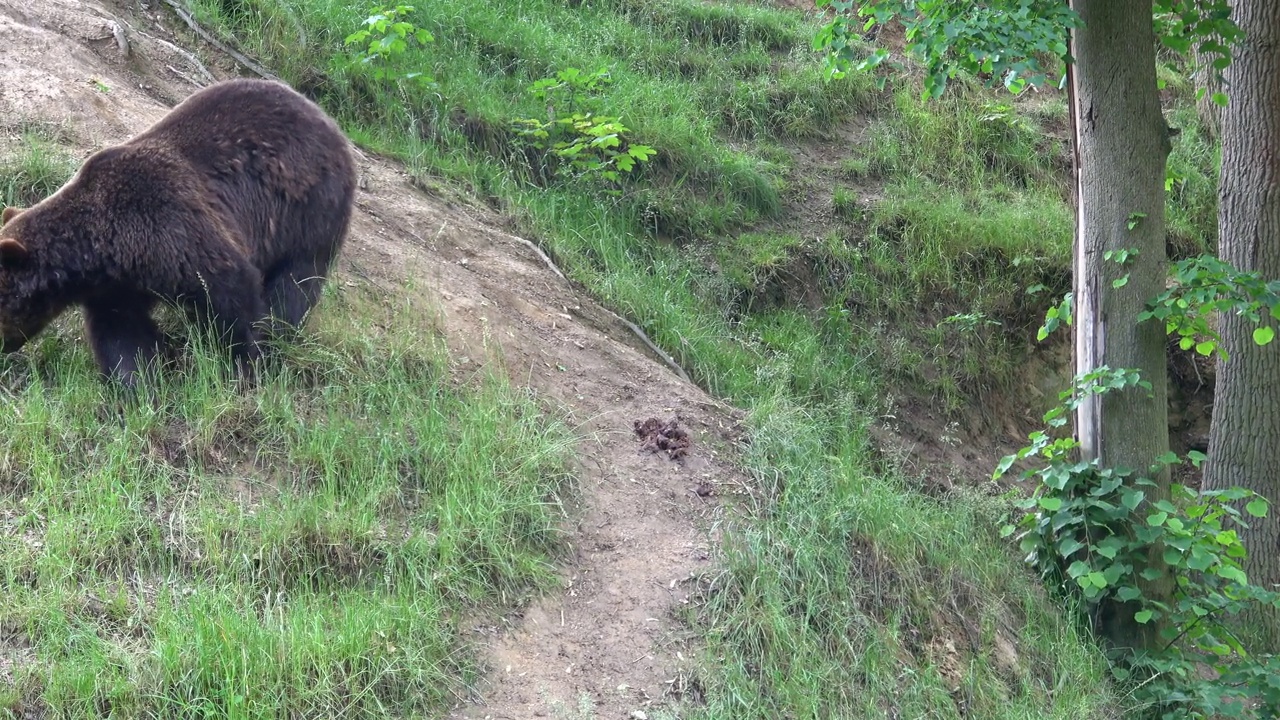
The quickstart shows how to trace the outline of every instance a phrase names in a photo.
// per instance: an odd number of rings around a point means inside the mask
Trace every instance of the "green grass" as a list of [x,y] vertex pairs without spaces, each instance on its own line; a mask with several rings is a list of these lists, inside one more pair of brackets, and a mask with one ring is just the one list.
[[0,627],[21,638],[35,662],[20,671],[6,704],[45,704],[54,715],[179,716],[212,712],[225,717],[329,716],[372,717],[438,710],[457,700],[476,677],[476,660],[461,634],[467,613],[524,599],[551,578],[570,433],[527,396],[491,376],[458,383],[450,378],[444,349],[409,332],[379,337],[349,333],[386,309],[373,302],[351,304],[334,297],[320,307],[320,327],[251,391],[238,391],[221,357],[201,352],[142,401],[116,399],[100,383],[88,355],[67,324],[4,368],[1,509],[5,522]]
[[27,207],[41,200],[59,188],[76,170],[77,164],[71,156],[60,148],[49,133],[38,128],[26,128],[21,137],[18,146],[7,150],[0,162],[0,198],[5,206]]
[[[532,398],[495,375],[452,377],[447,352],[430,327],[404,318],[428,316],[423,308],[331,285],[303,341],[286,347],[253,388],[241,388],[228,372],[229,364],[195,334],[168,373],[131,399],[101,383],[73,312],[0,367],[0,573],[0,658],[15,659],[11,686],[0,688],[0,714],[46,713],[51,717],[380,717],[439,712],[467,693],[478,672],[478,659],[463,632],[474,613],[522,602],[553,578],[571,433]],[[34,140],[5,167],[5,202],[31,202],[64,180],[71,166],[51,148]]]
[[709,702],[690,715],[697,718],[968,717],[993,718],[1070,718],[1120,716],[1100,679],[1106,669],[1098,652],[1059,616],[991,534],[1000,504],[970,489],[939,500],[924,498],[892,475],[873,473],[849,461],[862,455],[862,438],[846,436],[838,457],[812,433],[821,420],[782,397],[755,406],[749,464],[761,474],[762,503],[754,521],[737,526],[726,543],[725,570],[705,586],[707,599],[694,622],[707,631],[709,657],[718,659],[702,679]]

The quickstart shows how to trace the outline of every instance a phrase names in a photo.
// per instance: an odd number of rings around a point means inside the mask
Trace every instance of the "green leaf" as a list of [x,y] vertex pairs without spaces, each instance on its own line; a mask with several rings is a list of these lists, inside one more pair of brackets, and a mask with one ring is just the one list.
[[1112,287],[1116,289],[1120,288],[1124,286],[1129,282],[1130,276],[1127,274],[1119,278],[1118,278],[1112,282]]
[[1091,571],[1089,564],[1083,561],[1075,561],[1067,570],[1068,576],[1072,578],[1079,578]]
[[1061,557],[1065,558],[1070,556],[1085,546],[1084,544],[1076,539],[1068,537],[1059,542],[1058,551]]
[[1240,585],[1246,585],[1248,581],[1245,573],[1240,568],[1236,567],[1225,566],[1217,569],[1217,574],[1225,579],[1232,581]]
[[1270,343],[1275,338],[1275,332],[1273,328],[1269,326],[1264,326],[1258,328],[1253,331],[1253,339],[1256,344],[1260,346],[1264,346]]
[[1213,555],[1199,548],[1193,548],[1187,560],[1187,565],[1191,570],[1202,571],[1206,570],[1213,565],[1216,559]]
[[1145,497],[1145,493],[1140,490],[1130,490],[1125,492],[1121,496],[1121,503],[1132,512],[1141,504]]
[[1208,356],[1212,354],[1217,344],[1212,341],[1203,341],[1195,345],[1195,351],[1202,356]]
[[1147,523],[1152,526],[1159,526],[1164,524],[1168,517],[1168,514],[1164,512],[1156,512],[1147,517]]
[[1252,516],[1258,518],[1262,518],[1266,516],[1268,507],[1267,501],[1262,498],[1257,498],[1247,504],[1245,510]]
[[1039,506],[1047,511],[1052,512],[1059,510],[1062,506],[1063,502],[1060,498],[1052,497],[1043,497],[1039,499]]
[[1125,586],[1118,589],[1116,593],[1116,598],[1122,602],[1128,602],[1140,598],[1142,595],[1141,591],[1137,588],[1133,586]]
[[1146,624],[1153,618],[1153,611],[1149,610],[1142,610],[1135,613],[1134,618],[1135,621],[1141,624]]

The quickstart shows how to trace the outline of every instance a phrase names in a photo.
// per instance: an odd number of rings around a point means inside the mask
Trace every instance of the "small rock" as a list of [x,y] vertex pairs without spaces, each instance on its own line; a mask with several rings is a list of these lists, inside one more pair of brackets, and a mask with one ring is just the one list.
[[630,718],[633,720],[647,720],[647,714],[640,710],[635,710],[630,713]]

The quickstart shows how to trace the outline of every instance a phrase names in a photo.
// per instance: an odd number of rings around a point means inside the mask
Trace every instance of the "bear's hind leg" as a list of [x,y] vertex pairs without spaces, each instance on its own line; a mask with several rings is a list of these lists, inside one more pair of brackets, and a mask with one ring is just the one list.
[[251,372],[251,366],[262,354],[257,325],[267,318],[267,309],[261,294],[261,277],[257,271],[245,266],[222,275],[205,278],[206,296],[194,307],[196,319],[207,323],[211,321],[221,340],[229,344],[238,370],[242,374]]
[[152,367],[163,343],[162,335],[150,315],[152,304],[142,297],[118,298],[111,302],[86,304],[83,309],[87,333],[95,358],[104,377],[118,381],[127,388],[136,388],[139,373]]
[[312,307],[319,301],[324,285],[329,263],[319,258],[289,260],[275,268],[265,282],[265,292],[271,313],[273,334],[297,330]]

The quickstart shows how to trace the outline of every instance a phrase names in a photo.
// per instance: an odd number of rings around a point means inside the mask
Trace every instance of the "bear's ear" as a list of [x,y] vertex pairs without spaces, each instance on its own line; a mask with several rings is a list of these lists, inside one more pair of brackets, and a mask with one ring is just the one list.
[[0,214],[0,225],[6,224],[15,217],[25,211],[23,208],[8,206],[7,205]]
[[30,254],[28,249],[20,242],[17,239],[11,238],[0,239],[0,265],[11,267],[23,264],[28,260]]

